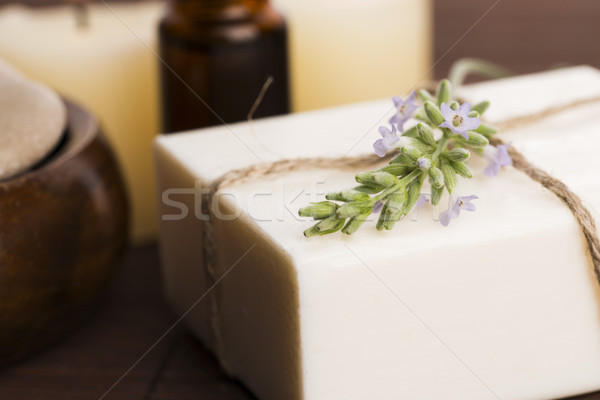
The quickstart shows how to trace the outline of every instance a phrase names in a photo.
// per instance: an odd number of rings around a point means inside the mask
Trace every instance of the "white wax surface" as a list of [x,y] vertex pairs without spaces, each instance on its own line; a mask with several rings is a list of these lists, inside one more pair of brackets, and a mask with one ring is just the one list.
[[290,38],[290,61],[292,84],[292,102],[295,112],[397,95],[405,93],[418,81],[430,79],[432,75],[432,2],[428,0],[273,0],[273,5],[282,11],[288,21]]

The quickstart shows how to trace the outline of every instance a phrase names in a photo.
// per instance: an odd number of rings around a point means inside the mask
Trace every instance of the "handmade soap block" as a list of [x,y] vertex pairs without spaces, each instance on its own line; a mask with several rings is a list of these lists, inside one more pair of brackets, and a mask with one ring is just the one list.
[[[323,199],[325,192],[353,187],[355,169],[306,169],[227,185],[215,199],[213,220],[206,222],[202,204],[203,194],[213,181],[230,170],[286,159],[370,154],[379,124],[384,124],[392,113],[391,101],[383,100],[355,105],[157,138],[155,149],[161,208],[161,248],[168,301],[200,338],[215,351],[225,370],[245,383],[261,400],[420,399],[472,400],[491,399],[515,400],[557,398],[600,389],[600,298],[583,238],[569,210],[552,194],[515,169],[506,168],[494,179],[481,174],[487,163],[474,155],[470,164],[477,178],[460,181],[458,190],[462,195],[477,194],[477,212],[464,214],[445,228],[437,220],[439,211],[427,204],[397,224],[393,231],[377,232],[371,220],[352,236],[339,234],[306,240],[301,233],[313,222],[297,217],[297,210],[310,202]],[[552,115],[538,122],[498,133],[534,162],[568,184],[592,211],[600,207],[600,158],[596,157],[600,142],[600,101]],[[600,72],[588,67],[578,67],[464,87],[459,95],[473,102],[490,99],[489,121],[498,122],[600,95]],[[214,238],[214,249],[202,248],[208,237]],[[215,268],[206,272],[207,262]]]

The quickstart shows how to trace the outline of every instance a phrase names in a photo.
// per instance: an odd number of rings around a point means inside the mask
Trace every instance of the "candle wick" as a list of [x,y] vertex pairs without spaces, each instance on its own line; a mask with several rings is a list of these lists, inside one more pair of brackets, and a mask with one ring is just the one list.
[[255,113],[262,101],[267,91],[272,83],[273,83],[274,79],[272,76],[268,76],[268,77],[260,91],[258,96],[250,110],[247,116],[248,122],[252,122],[253,117]]
[[264,144],[256,134],[254,129],[253,118],[254,114],[258,108],[262,101],[267,91],[271,85],[274,81],[274,77],[270,76],[269,75],[259,93],[257,98],[252,106],[250,111],[247,116],[247,118],[251,134],[259,145],[266,151],[274,155],[279,158],[285,158],[285,156],[281,154],[274,151]]

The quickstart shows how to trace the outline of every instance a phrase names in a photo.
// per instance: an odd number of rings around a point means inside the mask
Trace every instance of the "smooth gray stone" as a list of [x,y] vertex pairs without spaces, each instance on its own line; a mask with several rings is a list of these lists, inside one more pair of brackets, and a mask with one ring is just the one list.
[[25,172],[45,158],[56,147],[62,136],[66,125],[66,108],[58,95],[48,88],[40,84],[23,79],[15,79],[5,76],[0,79],[0,180],[6,179]]
[[25,78],[19,70],[11,64],[5,61],[0,58],[0,79],[8,78],[21,79],[25,79]]

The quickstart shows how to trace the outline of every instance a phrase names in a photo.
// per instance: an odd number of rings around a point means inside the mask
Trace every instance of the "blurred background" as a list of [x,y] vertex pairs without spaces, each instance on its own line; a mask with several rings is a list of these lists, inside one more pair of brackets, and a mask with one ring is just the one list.
[[[297,112],[404,94],[414,86],[446,76],[453,62],[464,57],[474,57],[498,63],[516,74],[532,72],[567,65],[585,64],[600,66],[600,57],[595,40],[600,35],[599,4],[593,0],[551,1],[485,0],[388,0],[362,1],[272,0],[271,5],[280,11],[288,26],[289,76],[276,72],[275,81],[257,111],[256,117],[291,111]],[[158,24],[165,14],[165,0],[103,2],[78,0],[62,1],[29,0],[22,2],[0,1],[0,56],[20,69],[28,76],[47,85],[91,110],[98,117],[122,167],[131,200],[132,237],[135,243],[152,242],[156,233],[155,187],[151,178],[153,168],[150,149],[155,134],[193,128],[222,122],[206,110],[211,119],[174,123],[170,117],[174,113],[189,115],[206,108],[187,88],[188,83],[227,122],[244,119],[265,78],[259,78],[246,88],[246,97],[231,96],[228,89],[213,97],[190,82],[214,79],[195,76],[192,68],[199,69],[190,59],[159,48]],[[161,93],[159,75],[169,87]],[[160,53],[168,68],[157,61]],[[240,109],[234,116],[227,107]],[[243,0],[251,5],[263,1]],[[161,104],[165,121],[161,127]],[[278,49],[284,59],[286,48]],[[262,72],[248,71],[249,75]]]
[[[85,106],[98,116],[122,167],[132,207],[132,245],[125,266],[108,296],[108,303],[93,321],[60,345],[31,360],[0,372],[0,399],[100,398],[131,366],[135,366],[103,399],[253,399],[239,384],[226,378],[210,355],[179,327],[151,348],[176,319],[167,308],[162,297],[156,244],[156,212],[151,147],[153,138],[161,131],[157,25],[165,12],[163,0],[89,2],[87,16],[82,17],[81,2],[31,0],[19,2],[0,0],[0,56],[30,76]],[[418,83],[445,77],[454,61],[470,56],[494,62],[519,75],[568,65],[588,64],[600,68],[600,1],[591,0],[275,0],[271,2],[286,18],[289,28],[289,93],[292,112],[296,112],[402,94]],[[600,399],[600,394],[585,399]]]

